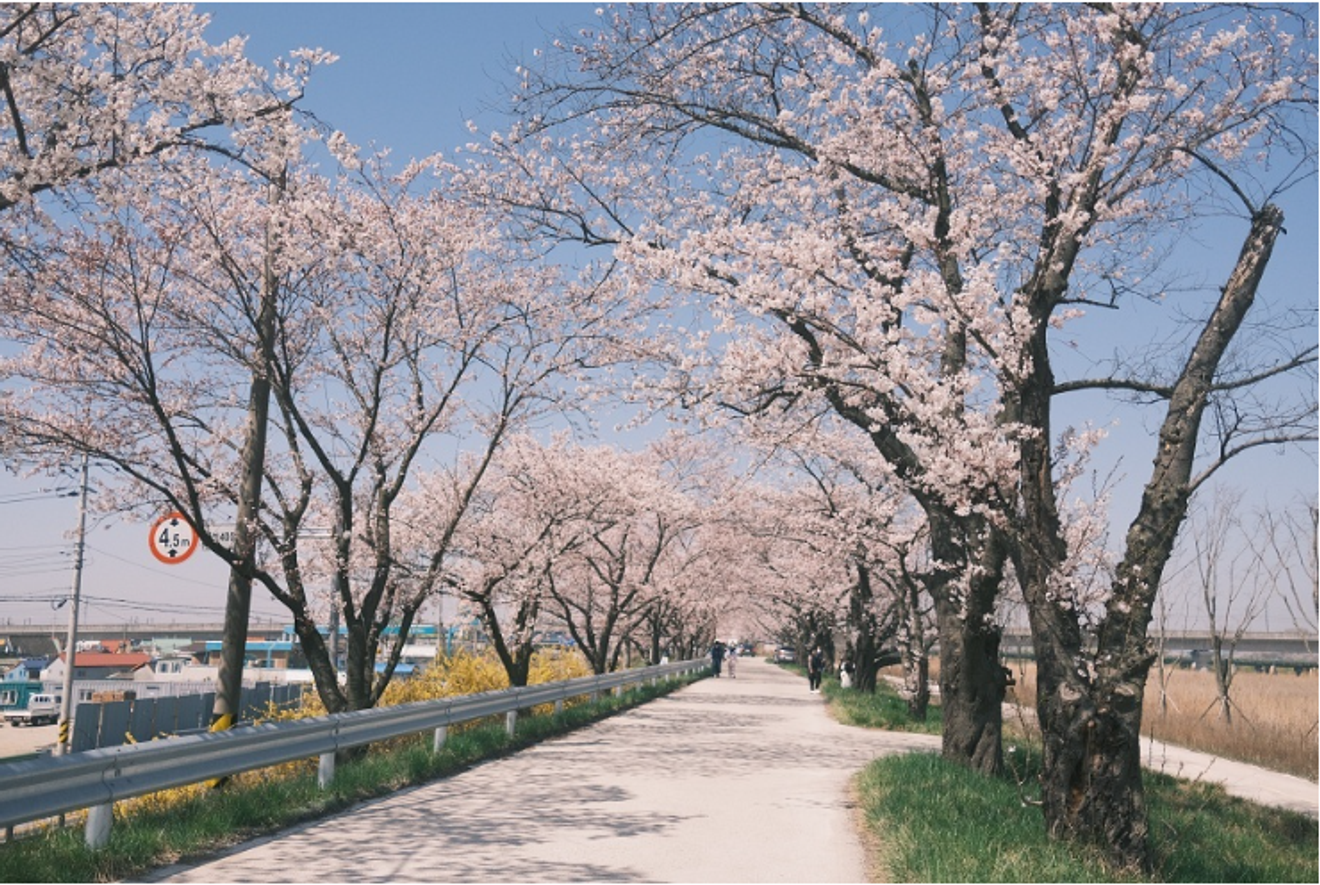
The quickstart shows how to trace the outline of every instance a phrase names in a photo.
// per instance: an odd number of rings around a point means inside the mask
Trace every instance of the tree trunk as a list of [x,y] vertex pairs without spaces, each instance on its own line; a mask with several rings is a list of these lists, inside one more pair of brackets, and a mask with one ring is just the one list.
[[929,673],[929,648],[926,637],[926,628],[921,607],[921,588],[919,582],[907,571],[906,563],[902,563],[902,573],[895,588],[901,614],[898,635],[908,713],[911,719],[918,722],[926,722],[930,700]]
[[1006,551],[1002,537],[993,528],[938,512],[929,512],[932,558],[938,562],[960,564],[959,575],[969,575],[956,586],[934,575],[928,589],[934,599],[939,642],[941,707],[942,711],[942,756],[984,774],[997,774],[1002,768],[1002,708],[1007,682],[999,657],[1001,631],[993,621],[994,604],[1001,584]]
[[942,756],[984,774],[996,774],[1002,769],[1002,705],[1005,695],[1006,685],[999,657],[1000,632],[996,627],[977,624],[963,616],[954,602],[942,594],[935,599],[940,647],[940,684],[943,721],[942,734]]
[[874,693],[876,685],[879,651],[875,619],[871,611],[873,596],[869,567],[861,563],[857,563],[858,577],[849,599],[849,620],[853,628],[854,671],[855,687],[860,691]]
[[[1283,221],[1281,210],[1268,205],[1254,214],[1252,228],[1219,302],[1205,324],[1171,393],[1157,443],[1157,452],[1136,519],[1130,527],[1096,642],[1094,658],[1089,669],[1077,613],[1052,594],[1051,561],[1039,554],[1053,550],[1057,537],[1028,535],[1021,547],[1024,591],[1027,595],[1038,671],[1038,708],[1044,744],[1042,804],[1048,831],[1054,836],[1080,839],[1101,846],[1116,866],[1149,869],[1148,824],[1140,764],[1140,728],[1145,683],[1157,654],[1147,636],[1156,594],[1193,490],[1192,473],[1201,420],[1219,364],[1250,307]],[[1047,486],[1024,481],[1025,530],[1041,531],[1054,504],[1038,493]]]
[[[225,730],[233,726],[241,712],[242,677],[249,621],[256,546],[258,538],[255,524],[260,512],[271,392],[271,375],[274,354],[279,287],[274,261],[279,244],[274,229],[267,229],[261,295],[257,321],[258,349],[254,359],[241,464],[242,475],[236,518],[234,549],[238,561],[230,568],[221,650],[211,722],[211,731]],[[283,175],[270,186],[271,203],[276,206],[283,195],[284,181]]]
[[923,647],[904,653],[904,675],[908,714],[911,719],[918,722],[927,721],[930,697],[929,678],[929,659]]
[[1214,635],[1211,640],[1212,650],[1212,660],[1216,684],[1216,700],[1219,707],[1219,720],[1228,726],[1232,726],[1232,718],[1230,694],[1231,684],[1233,677],[1231,656],[1226,659],[1223,649],[1223,638],[1219,635]]

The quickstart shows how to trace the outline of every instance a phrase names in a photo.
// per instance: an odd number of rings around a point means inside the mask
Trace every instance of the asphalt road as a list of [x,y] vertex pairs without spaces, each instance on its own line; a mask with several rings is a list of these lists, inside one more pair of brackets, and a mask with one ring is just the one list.
[[35,726],[16,726],[4,721],[0,726],[0,759],[26,755],[42,749],[51,750],[58,739],[58,725],[54,724]]
[[862,730],[839,725],[826,713],[822,696],[809,694],[804,680],[760,660],[741,659],[736,678],[707,679],[609,720],[432,784],[409,790],[241,847],[203,864],[164,868],[146,881],[194,882],[499,881],[866,882],[866,857],[857,838],[848,786],[851,776],[878,754],[938,748],[938,737]]

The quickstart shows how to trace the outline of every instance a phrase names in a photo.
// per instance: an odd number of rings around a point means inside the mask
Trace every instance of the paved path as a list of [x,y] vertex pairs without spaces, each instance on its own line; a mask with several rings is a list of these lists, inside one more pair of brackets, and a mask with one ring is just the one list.
[[865,856],[856,834],[848,794],[849,778],[877,755],[914,749],[938,749],[938,737],[863,730],[839,725],[826,713],[822,696],[809,694],[804,680],[763,661],[742,658],[735,678],[707,679],[621,715],[441,781],[358,806],[340,815],[248,844],[203,865],[162,869],[149,880],[185,882],[501,881],[866,882]]
[[1314,782],[1298,777],[1148,739],[1143,739],[1143,764],[1146,768],[1182,778],[1222,784],[1228,793],[1259,804],[1273,806],[1320,817],[1320,787]]
[[[866,730],[839,725],[826,713],[821,696],[808,693],[803,679],[757,659],[740,659],[737,679],[708,679],[606,721],[437,782],[363,804],[342,814],[243,845],[209,862],[164,868],[145,880],[183,882],[505,881],[866,882],[867,872],[848,797],[848,779],[875,756],[915,749],[938,750],[939,737]],[[1316,783],[1173,747],[1147,747],[1146,765],[1175,775],[1224,782],[1231,794],[1317,815]]]

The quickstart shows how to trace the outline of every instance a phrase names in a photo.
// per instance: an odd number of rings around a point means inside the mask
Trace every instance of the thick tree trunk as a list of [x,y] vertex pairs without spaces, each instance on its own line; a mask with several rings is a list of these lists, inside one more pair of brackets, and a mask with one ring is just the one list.
[[[1042,718],[1045,746],[1044,770],[1041,778],[1044,815],[1050,835],[1062,838],[1077,838],[1103,846],[1113,862],[1123,867],[1145,867],[1148,863],[1148,827],[1140,758],[1140,733],[1144,680],[1134,672],[1134,678],[1094,687],[1089,695],[1079,695],[1065,687],[1052,711]],[[1132,669],[1142,672],[1140,664]]]
[[944,513],[927,513],[931,529],[931,552],[936,562],[959,563],[968,576],[955,585],[932,582],[929,588],[934,599],[939,642],[943,756],[984,774],[997,774],[1002,768],[1002,707],[1006,692],[1006,675],[999,658],[1001,631],[993,621],[994,604],[1001,585],[1006,551],[1002,537],[993,529],[966,519],[956,521]]
[[[1038,709],[1045,747],[1041,799],[1049,833],[1099,844],[1118,867],[1149,868],[1148,825],[1140,765],[1140,729],[1144,687],[1156,653],[1147,635],[1156,593],[1193,490],[1192,472],[1201,420],[1220,362],[1250,307],[1284,219],[1277,207],[1267,206],[1257,212],[1237,264],[1169,396],[1154,463],[1136,519],[1130,526],[1089,668],[1076,611],[1052,592],[1058,560],[1057,520],[1050,535],[1054,500],[1044,472],[1033,483],[1024,463],[1025,532],[1021,562],[1038,666]],[[1043,451],[1041,469],[1049,469]]]
[[849,620],[852,625],[855,680],[855,688],[870,693],[875,691],[880,648],[874,616],[871,610],[874,595],[871,582],[870,570],[864,564],[858,563],[858,579],[849,598]]
[[997,774],[1002,768],[1002,707],[1006,685],[999,657],[1000,632],[997,628],[976,623],[962,616],[958,606],[946,597],[935,599],[940,647],[940,686],[943,721],[942,734],[942,756],[985,774]]

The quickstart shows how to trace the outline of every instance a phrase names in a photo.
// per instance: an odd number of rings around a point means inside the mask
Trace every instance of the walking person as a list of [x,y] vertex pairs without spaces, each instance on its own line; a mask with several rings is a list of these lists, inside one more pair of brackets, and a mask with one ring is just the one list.
[[718,679],[721,674],[722,664],[725,654],[726,648],[722,642],[716,641],[711,649],[710,654],[714,676]]
[[729,645],[727,658],[729,678],[736,678],[736,663],[738,655],[737,645]]
[[808,659],[808,666],[809,686],[811,693],[819,693],[822,678],[825,666],[825,657],[821,647],[815,646]]
[[839,680],[842,688],[851,688],[854,684],[855,667],[850,656],[847,656],[841,664],[839,672]]

